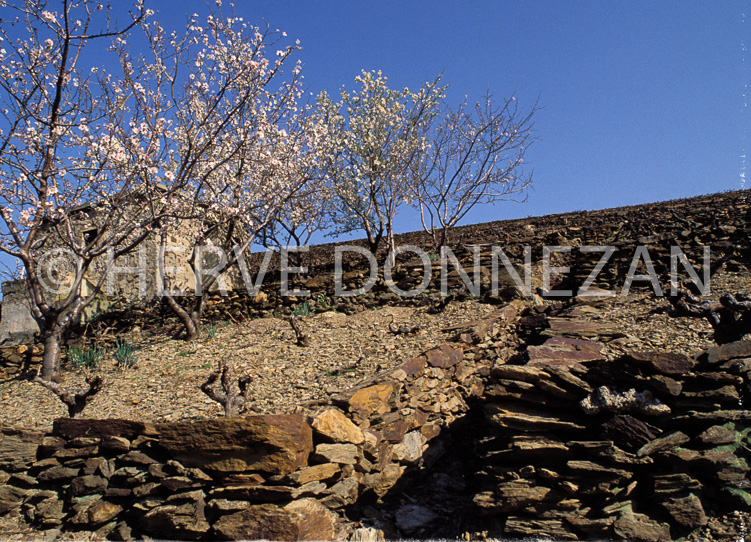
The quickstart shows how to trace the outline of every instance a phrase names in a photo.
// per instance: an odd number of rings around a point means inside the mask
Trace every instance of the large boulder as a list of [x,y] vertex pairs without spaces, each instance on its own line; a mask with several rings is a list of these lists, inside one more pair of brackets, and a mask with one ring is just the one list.
[[288,474],[308,465],[308,457],[313,449],[312,430],[301,415],[293,414],[253,416],[243,418],[222,418],[197,422],[181,422],[156,424],[159,443],[172,457],[188,467],[199,467],[206,470],[224,472],[262,471],[274,474]]
[[333,540],[337,515],[313,499],[301,499],[292,502],[283,507],[271,504],[255,505],[236,513],[223,516],[214,524],[214,530],[219,537],[229,540]]

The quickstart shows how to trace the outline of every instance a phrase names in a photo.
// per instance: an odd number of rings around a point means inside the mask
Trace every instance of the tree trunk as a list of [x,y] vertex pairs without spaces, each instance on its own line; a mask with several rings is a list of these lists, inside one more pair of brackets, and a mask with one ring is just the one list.
[[166,291],[164,296],[173,312],[180,320],[183,324],[186,332],[186,340],[194,340],[198,338],[199,334],[199,326],[194,317],[197,311],[190,313],[180,306],[171,294]]
[[49,329],[45,331],[43,335],[44,339],[44,352],[42,366],[41,378],[45,380],[59,382],[62,330],[56,325],[52,325]]

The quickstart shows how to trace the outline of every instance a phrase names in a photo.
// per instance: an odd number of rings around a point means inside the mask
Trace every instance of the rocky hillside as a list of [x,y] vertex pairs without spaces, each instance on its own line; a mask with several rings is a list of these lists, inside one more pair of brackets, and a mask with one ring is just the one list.
[[[41,418],[37,429],[19,428],[6,416],[0,426],[0,527],[3,538],[214,539],[273,539],[514,538],[658,540],[736,540],[744,536],[751,506],[751,378],[748,304],[751,300],[748,192],[735,192],[635,207],[482,224],[455,229],[451,248],[467,269],[478,254],[480,291],[471,295],[457,271],[448,269],[446,296],[440,293],[437,265],[429,271],[430,286],[418,297],[400,298],[380,274],[369,293],[336,299],[331,264],[335,246],[315,247],[307,262],[315,271],[292,284],[311,289],[311,298],[281,297],[273,272],[261,294],[252,299],[239,293],[212,299],[209,319],[227,321],[215,344],[206,338],[191,348],[168,335],[178,329],[160,306],[133,308],[88,326],[84,341],[105,345],[118,337],[162,345],[127,374],[113,364],[101,370],[110,377],[129,375],[121,394],[129,396],[129,421],[96,420],[107,408],[94,402],[81,420]],[[257,402],[269,408],[244,418],[199,420],[192,405],[173,392],[215,366],[220,359],[232,360],[238,370],[263,381]],[[47,392],[28,381],[40,351],[32,346],[12,351],[0,389],[0,410],[20,420],[19,396],[31,412]],[[701,278],[705,247],[709,247],[711,290],[701,297],[683,270],[677,295],[668,298],[671,255],[677,245]],[[497,264],[499,288],[493,289],[494,246],[500,247],[520,271],[526,246],[532,253],[532,292],[526,293]],[[392,281],[404,291],[419,286],[426,268],[413,254],[402,258]],[[279,348],[262,368],[247,355],[255,333],[274,335]],[[298,346],[283,316],[304,306],[311,315],[301,319],[312,346]],[[358,290],[369,273],[352,257],[341,276],[345,289]],[[591,287],[595,295],[578,295],[604,252],[580,250],[587,246],[614,248]],[[168,363],[195,365],[195,376],[178,373],[166,390],[157,368]],[[550,255],[550,289],[571,295],[551,295],[542,288],[544,246],[572,247]],[[361,350],[333,345],[334,324],[354,331]],[[406,234],[397,241],[431,250],[422,234]],[[342,366],[314,360],[338,349]],[[75,370],[63,375],[69,383],[82,380]],[[219,416],[217,410],[202,409],[201,417]],[[632,265],[630,291],[622,296]],[[286,415],[271,414],[284,403]],[[255,332],[254,321],[269,324]]]

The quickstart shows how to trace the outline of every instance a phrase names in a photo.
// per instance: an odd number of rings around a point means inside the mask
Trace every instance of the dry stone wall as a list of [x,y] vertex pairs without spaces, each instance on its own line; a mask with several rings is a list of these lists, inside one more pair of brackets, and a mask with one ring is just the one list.
[[[738,341],[709,349],[697,357],[656,352],[631,352],[612,362],[603,356],[603,344],[623,334],[615,328],[578,319],[577,306],[535,307],[518,301],[500,308],[491,318],[456,326],[452,340],[335,396],[314,415],[288,414],[157,424],[123,420],[58,420],[50,433],[0,427],[0,530],[6,535],[28,531],[52,534],[86,532],[117,541],[151,537],[170,539],[382,539],[381,530],[355,526],[360,502],[377,502],[398,491],[409,473],[423,467],[432,445],[474,406],[483,409],[487,427],[478,426],[473,437],[481,466],[471,482],[477,525],[489,520],[495,537],[545,536],[557,539],[671,540],[703,528],[708,518],[735,510],[750,511],[751,415],[745,406],[751,393],[751,341]],[[439,516],[422,502],[400,507],[389,535],[438,534],[429,528]]]
[[486,515],[500,518],[504,537],[547,536],[560,541],[583,539],[670,540],[685,536],[707,524],[707,516],[751,510],[749,463],[751,459],[751,411],[747,410],[751,394],[751,341],[745,340],[714,347],[696,357],[664,352],[631,352],[609,362],[602,353],[604,343],[618,336],[618,330],[576,319],[569,313],[549,309],[545,312],[533,311],[522,318],[522,326],[535,330],[522,357],[493,368],[486,389],[485,415],[493,429],[484,440],[480,451],[484,466],[478,477],[481,488],[473,500]]
[[333,403],[308,420],[300,414],[259,416],[158,424],[121,420],[59,419],[50,434],[1,426],[0,430],[0,530],[5,536],[31,530],[54,533],[84,531],[115,540],[130,540],[146,536],[171,539],[252,539],[317,540],[349,537],[354,526],[345,509],[362,498],[378,499],[388,493],[409,469],[419,464],[427,447],[445,427],[468,410],[467,401],[484,393],[483,375],[488,376],[491,362],[475,356],[475,344],[486,334],[508,329],[515,319],[518,305],[509,305],[488,321],[472,322],[457,330],[457,341],[436,347],[333,398]]

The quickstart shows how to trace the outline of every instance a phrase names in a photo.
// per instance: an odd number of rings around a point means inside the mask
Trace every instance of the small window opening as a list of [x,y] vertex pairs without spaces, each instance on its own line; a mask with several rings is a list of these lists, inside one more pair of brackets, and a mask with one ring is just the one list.
[[98,235],[98,230],[95,228],[91,229],[90,229],[83,232],[84,238],[84,240],[87,245],[92,243],[96,238]]

